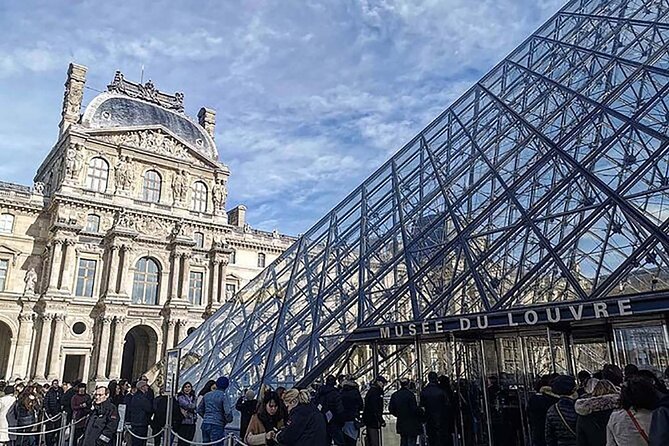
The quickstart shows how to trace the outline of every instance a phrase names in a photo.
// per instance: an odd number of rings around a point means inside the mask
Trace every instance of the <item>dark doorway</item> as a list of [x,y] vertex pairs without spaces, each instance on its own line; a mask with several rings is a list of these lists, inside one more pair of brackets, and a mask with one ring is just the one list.
[[84,355],[69,355],[69,354],[65,356],[64,372],[62,381],[67,382],[72,382],[76,380],[83,380],[84,370]]
[[9,366],[10,352],[12,341],[12,332],[9,326],[5,323],[0,321],[0,379],[9,379]]
[[143,373],[147,371],[154,363],[156,358],[157,344],[157,335],[153,329],[147,326],[135,326],[125,335],[121,368],[121,379],[133,380],[137,378]]

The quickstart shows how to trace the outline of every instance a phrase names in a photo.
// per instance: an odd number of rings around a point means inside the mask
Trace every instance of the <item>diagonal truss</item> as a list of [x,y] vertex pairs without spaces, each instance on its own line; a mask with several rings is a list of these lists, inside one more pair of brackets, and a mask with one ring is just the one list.
[[290,248],[182,343],[182,379],[198,384],[218,374],[227,374],[236,386],[289,383],[311,379],[351,351],[346,335],[361,327],[573,300],[588,300],[669,288],[669,137],[669,0],[577,0],[569,3],[333,209]]

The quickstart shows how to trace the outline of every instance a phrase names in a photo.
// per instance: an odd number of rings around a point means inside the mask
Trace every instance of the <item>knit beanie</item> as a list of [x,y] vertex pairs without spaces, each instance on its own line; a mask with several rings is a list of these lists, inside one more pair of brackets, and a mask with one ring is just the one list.
[[216,386],[218,390],[225,390],[228,388],[229,384],[229,380],[226,376],[222,376],[218,378],[216,382]]

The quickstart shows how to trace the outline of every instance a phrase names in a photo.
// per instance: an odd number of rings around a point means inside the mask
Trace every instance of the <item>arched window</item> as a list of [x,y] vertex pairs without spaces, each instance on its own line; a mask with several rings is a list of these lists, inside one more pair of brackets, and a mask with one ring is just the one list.
[[193,186],[193,203],[192,210],[198,212],[207,212],[207,198],[208,192],[207,187],[202,181],[196,181]]
[[195,243],[195,247],[198,248],[202,249],[204,246],[204,234],[201,232],[194,232],[193,236]]
[[14,215],[5,213],[0,215],[0,233],[12,233],[13,231],[14,219]]
[[143,195],[143,199],[149,202],[158,203],[160,199],[161,189],[161,183],[162,183],[160,174],[154,170],[149,170],[144,174]]
[[107,188],[109,169],[109,164],[102,157],[95,157],[90,160],[87,173],[86,182],[86,188],[98,192],[105,192]]
[[134,278],[132,296],[132,302],[138,304],[156,305],[158,302],[159,278],[160,271],[157,263],[152,258],[144,257],[137,262],[134,274]]
[[266,255],[263,253],[258,253],[257,264],[258,267],[260,268],[264,268],[266,263]]
[[87,217],[85,231],[90,232],[99,232],[100,221],[100,217],[97,215],[93,214],[89,214]]

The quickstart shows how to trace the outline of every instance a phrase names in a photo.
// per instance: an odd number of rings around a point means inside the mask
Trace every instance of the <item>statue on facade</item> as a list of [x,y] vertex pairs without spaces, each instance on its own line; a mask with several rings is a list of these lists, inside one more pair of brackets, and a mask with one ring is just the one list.
[[212,189],[212,199],[214,206],[214,210],[215,212],[219,210],[224,209],[227,196],[227,181],[224,179],[220,180],[216,180],[214,185]]
[[44,195],[45,191],[45,183],[43,182],[34,182],[33,188],[33,192],[37,195]]
[[113,227],[116,228],[135,229],[135,219],[124,209],[120,209],[114,214]]
[[117,190],[128,190],[132,185],[134,178],[134,172],[132,164],[132,159],[128,156],[121,156],[115,167],[115,174],[116,186]]
[[26,273],[24,280],[25,286],[24,290],[24,294],[35,294],[35,288],[37,281],[38,277],[35,270],[32,266]]
[[172,189],[175,203],[179,202],[183,202],[185,200],[188,187],[188,175],[185,170],[182,169],[181,171],[174,174],[172,181]]
[[65,174],[66,178],[75,179],[78,175],[80,171],[83,166],[83,146],[77,143],[70,145],[67,149],[65,155]]

